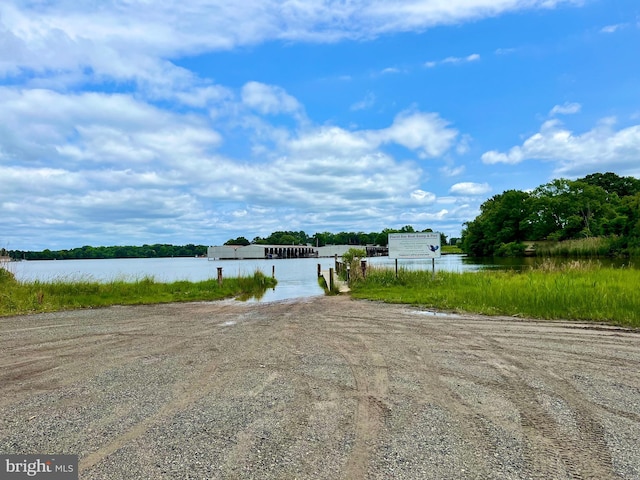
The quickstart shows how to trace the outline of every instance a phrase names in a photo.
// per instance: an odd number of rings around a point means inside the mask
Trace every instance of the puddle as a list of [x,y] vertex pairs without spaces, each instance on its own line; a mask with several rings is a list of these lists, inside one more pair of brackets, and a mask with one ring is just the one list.
[[450,313],[435,311],[423,310],[425,311],[419,310],[410,310],[409,313],[415,315],[428,316],[439,317],[443,317],[460,318],[460,315],[452,313]]

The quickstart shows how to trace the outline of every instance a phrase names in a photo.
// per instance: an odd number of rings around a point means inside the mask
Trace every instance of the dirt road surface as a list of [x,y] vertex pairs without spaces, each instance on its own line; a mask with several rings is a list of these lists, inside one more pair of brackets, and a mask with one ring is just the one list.
[[114,308],[0,318],[0,454],[79,454],[81,479],[297,479],[579,479],[640,478],[640,332],[596,325],[468,316],[434,316],[409,307],[351,300],[347,297],[319,297],[263,304],[232,301]]

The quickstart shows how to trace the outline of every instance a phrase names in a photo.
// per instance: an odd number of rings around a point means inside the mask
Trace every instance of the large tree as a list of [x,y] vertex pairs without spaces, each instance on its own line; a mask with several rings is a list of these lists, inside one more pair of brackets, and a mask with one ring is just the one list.
[[529,234],[532,227],[529,223],[530,205],[530,195],[526,192],[515,190],[510,190],[494,196],[482,204],[480,215],[470,222],[466,222],[463,232],[462,247],[465,251],[477,256],[492,256],[503,245],[522,242]]

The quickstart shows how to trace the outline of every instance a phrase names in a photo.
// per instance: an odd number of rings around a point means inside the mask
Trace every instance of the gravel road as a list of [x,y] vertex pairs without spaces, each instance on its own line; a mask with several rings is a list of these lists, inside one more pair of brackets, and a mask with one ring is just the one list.
[[640,479],[640,332],[604,326],[475,316],[434,315],[408,307],[353,300],[339,296],[270,303],[217,302],[124,307],[0,318],[0,454],[79,454],[81,479],[497,479]]

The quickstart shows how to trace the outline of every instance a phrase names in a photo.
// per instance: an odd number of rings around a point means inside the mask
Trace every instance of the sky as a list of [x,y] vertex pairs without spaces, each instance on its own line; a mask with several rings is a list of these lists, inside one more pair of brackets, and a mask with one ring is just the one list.
[[0,247],[12,250],[68,249],[81,246],[136,245],[160,243],[218,245],[242,235],[250,240],[281,230],[314,232],[372,232],[409,225],[459,238],[465,222],[475,219],[484,201],[509,189],[529,190],[558,178],[576,179],[599,171],[640,178],[640,3],[636,0],[160,0],[1,0],[0,15]]

